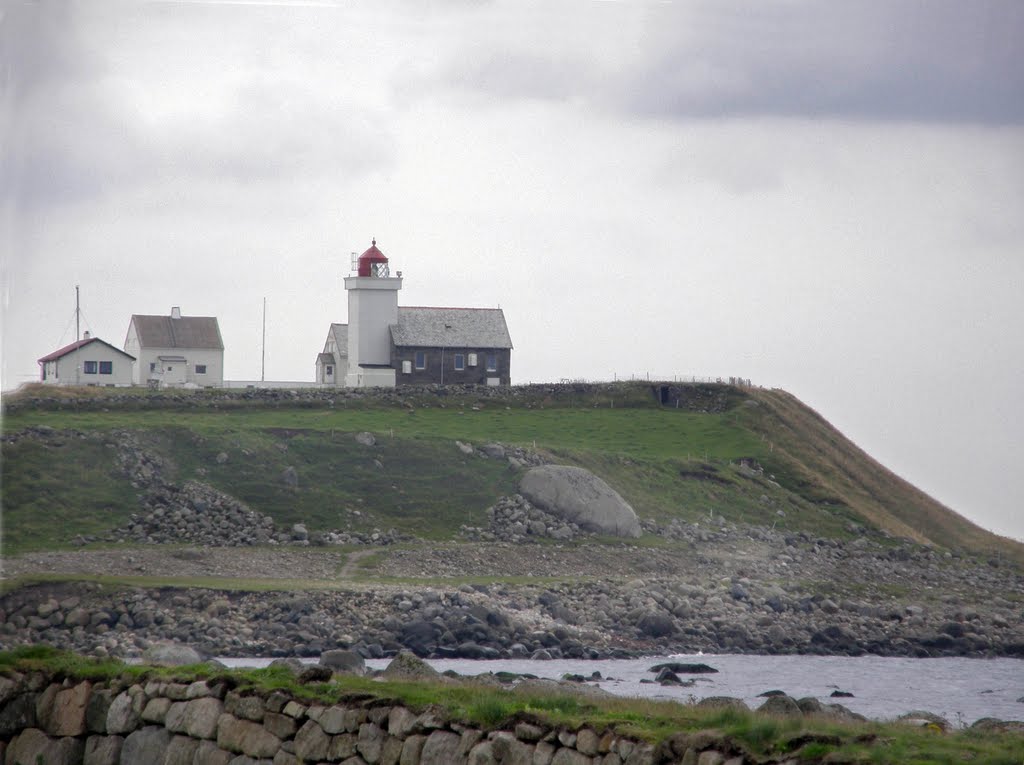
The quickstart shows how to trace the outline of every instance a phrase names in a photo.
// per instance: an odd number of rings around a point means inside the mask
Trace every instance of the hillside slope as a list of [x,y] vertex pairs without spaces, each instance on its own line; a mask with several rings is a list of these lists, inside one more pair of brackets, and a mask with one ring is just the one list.
[[[584,466],[603,476],[651,523],[726,521],[845,539],[862,527],[942,547],[1024,561],[1024,546],[982,530],[879,465],[815,412],[784,391],[709,385],[620,383],[605,385],[533,385],[503,390],[454,387],[367,392],[56,390],[32,386],[5,400],[3,459],[5,551],[64,547],[75,533],[103,536],[100,530],[126,526],[148,500],[128,465],[175,488],[195,481],[239,500],[281,526],[304,522],[311,532],[395,530],[433,539],[458,538],[461,525],[486,526],[486,508],[514,491],[523,466],[484,458],[481,451],[466,453],[455,444],[500,442],[538,459]],[[373,446],[357,445],[352,436],[365,430],[377,435]],[[59,526],[39,520],[61,518]]]

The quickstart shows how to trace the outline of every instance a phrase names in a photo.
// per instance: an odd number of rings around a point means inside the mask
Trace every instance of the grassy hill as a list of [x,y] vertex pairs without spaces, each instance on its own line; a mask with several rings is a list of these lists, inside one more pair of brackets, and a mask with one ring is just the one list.
[[[520,474],[504,462],[462,453],[453,442],[499,442],[537,452],[554,461],[587,467],[605,478],[645,519],[694,521],[713,517],[827,536],[849,536],[852,523],[925,543],[1024,560],[1024,546],[980,529],[885,469],[787,392],[718,385],[663,385],[621,383],[608,385],[534,385],[503,391],[472,389],[404,389],[375,393],[235,391],[52,390],[32,385],[5,399],[3,462],[3,546],[6,553],[63,546],[76,534],[89,534],[124,523],[139,508],[135,489],[127,482],[118,461],[120,434],[130,432],[176,484],[192,479],[206,482],[285,524],[303,521],[311,530],[391,528],[434,539],[454,537],[460,524],[484,525],[486,508],[502,495],[514,492]],[[45,439],[16,437],[19,432],[42,425],[55,430]],[[355,442],[353,433],[374,432],[378,443],[371,449]],[[293,467],[298,485],[289,487],[280,476]]]

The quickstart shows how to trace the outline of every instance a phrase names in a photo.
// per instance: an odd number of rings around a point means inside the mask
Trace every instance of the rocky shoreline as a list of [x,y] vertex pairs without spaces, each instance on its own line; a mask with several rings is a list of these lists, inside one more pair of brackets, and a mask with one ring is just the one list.
[[[425,657],[504,658],[605,658],[684,652],[909,656],[1024,657],[1024,577],[1014,568],[989,566],[907,543],[884,545],[863,537],[850,542],[778,535],[767,529],[705,528],[678,524],[664,547],[586,543],[418,543],[372,549],[372,566],[362,571],[374,580],[353,580],[355,554],[321,548],[176,548],[160,546],[29,554],[5,562],[7,576],[66,573],[246,579],[245,590],[164,586],[112,588],[91,583],[28,584],[0,596],[0,647],[39,642],[85,653],[134,657],[155,641],[185,642],[213,655],[264,656],[313,656],[334,648],[349,648],[368,658],[390,656],[405,648]],[[488,584],[456,584],[467,579]]]

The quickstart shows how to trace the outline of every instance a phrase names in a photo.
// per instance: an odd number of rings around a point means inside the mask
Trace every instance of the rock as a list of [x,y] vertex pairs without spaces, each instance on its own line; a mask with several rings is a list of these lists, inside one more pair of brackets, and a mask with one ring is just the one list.
[[657,638],[671,635],[675,630],[675,626],[671,616],[664,613],[648,613],[641,617],[637,624],[638,629],[648,636]]
[[376,439],[373,433],[367,432],[359,432],[354,437],[356,442],[364,446],[371,447],[376,446]]
[[294,739],[296,756],[303,760],[319,761],[327,759],[331,742],[331,738],[324,731],[318,723],[308,720],[297,732]]
[[319,663],[324,666],[329,667],[332,671],[346,674],[365,675],[366,671],[365,659],[358,652],[342,649],[334,649],[321,653]]
[[107,713],[105,727],[107,734],[123,734],[132,732],[138,727],[141,720],[141,702],[144,697],[142,693],[132,693],[130,689],[115,697],[111,703]]
[[586,530],[623,537],[634,538],[641,536],[640,522],[635,513],[625,500],[606,483],[587,469],[567,466],[543,465],[532,468],[525,473],[520,483],[520,491],[529,501],[548,512],[575,523]]
[[242,753],[252,757],[273,757],[281,745],[281,740],[269,732],[260,724],[245,720],[240,720],[231,715],[222,714],[218,720],[217,731],[217,744],[219,748],[238,753]]
[[1024,733],[1024,721],[1004,720],[988,717],[976,721],[969,727],[973,730],[1005,732],[1010,732],[1019,734]]
[[411,652],[403,650],[398,653],[381,673],[381,677],[388,680],[409,679],[417,680],[437,678],[439,674],[435,669]]
[[83,759],[83,765],[119,765],[124,738],[120,736],[109,736],[93,735],[86,738]]
[[55,736],[78,736],[86,732],[86,708],[92,685],[86,681],[58,692],[55,697],[52,711],[47,728],[47,732]]
[[704,708],[711,708],[716,709],[727,708],[731,708],[744,711],[749,711],[749,708],[743,700],[738,698],[723,696],[710,696],[702,699],[697,702],[696,706]]
[[668,662],[655,665],[647,670],[653,672],[658,672],[667,669],[677,674],[695,674],[718,673],[718,670],[703,663],[691,663]]
[[434,730],[427,738],[423,745],[419,761],[419,765],[463,765],[467,762],[467,758],[461,751],[461,736],[446,731]]
[[297,488],[299,480],[297,471],[294,466],[287,466],[281,474],[281,479],[284,484],[290,488]]
[[73,737],[51,738],[38,728],[29,728],[13,738],[5,753],[6,763],[32,765],[43,762],[47,765],[76,765],[82,762],[84,751],[84,741]]
[[760,713],[784,716],[801,715],[802,711],[796,700],[786,694],[769,697],[756,711]]
[[500,444],[494,443],[489,443],[479,447],[480,452],[484,454],[487,457],[493,459],[504,459],[506,455],[505,447]]
[[161,641],[152,645],[143,652],[143,661],[147,664],[158,666],[181,666],[202,663],[204,659],[197,650],[189,646],[169,641]]
[[949,721],[938,715],[930,712],[918,710],[914,710],[904,714],[896,718],[895,722],[915,727],[931,727],[946,732],[951,728]]
[[120,763],[151,763],[162,762],[172,738],[171,732],[160,726],[148,726],[130,734],[125,739],[121,752]]

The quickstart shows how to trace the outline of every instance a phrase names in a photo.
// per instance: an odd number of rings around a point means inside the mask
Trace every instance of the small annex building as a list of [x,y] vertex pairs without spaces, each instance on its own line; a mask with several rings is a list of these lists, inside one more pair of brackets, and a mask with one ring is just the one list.
[[402,285],[402,273],[391,276],[388,258],[376,247],[376,240],[357,260],[355,274],[344,279],[348,300],[348,323],[331,323],[323,349],[316,359],[316,381],[323,385],[342,387],[391,387],[404,384],[467,384],[510,385],[512,343],[503,312],[500,308],[399,307],[397,297]]
[[133,353],[137,359],[133,379],[133,384],[177,387],[223,387],[223,364],[224,346],[216,317],[183,316],[179,307],[173,307],[169,315],[135,315],[131,317],[124,346],[126,352]]
[[39,359],[41,383],[53,385],[79,385],[113,387],[132,386],[135,357],[86,332],[83,338]]

